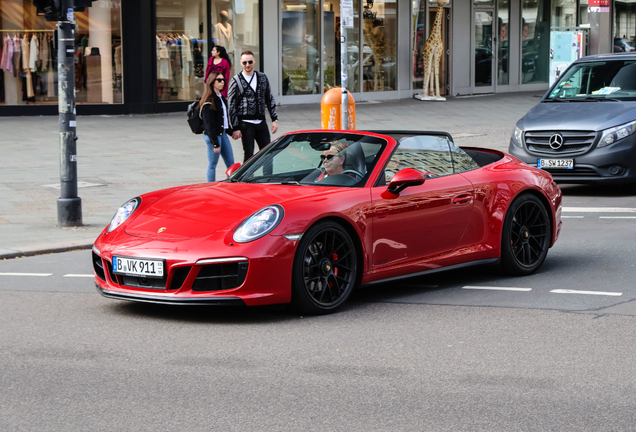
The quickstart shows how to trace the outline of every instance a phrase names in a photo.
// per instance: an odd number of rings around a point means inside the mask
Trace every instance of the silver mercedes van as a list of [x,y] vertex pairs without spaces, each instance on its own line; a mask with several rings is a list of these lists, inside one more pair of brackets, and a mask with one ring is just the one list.
[[565,183],[590,183],[623,184],[636,183],[636,53],[617,53],[589,56],[578,60],[565,70],[536,106],[517,122],[510,141],[509,153],[526,162],[551,173],[555,181]]

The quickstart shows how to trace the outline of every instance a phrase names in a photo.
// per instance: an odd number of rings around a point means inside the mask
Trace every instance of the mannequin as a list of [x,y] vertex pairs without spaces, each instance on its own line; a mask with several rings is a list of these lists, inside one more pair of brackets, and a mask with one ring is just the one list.
[[227,11],[224,10],[220,12],[220,21],[214,25],[213,38],[215,44],[225,47],[228,54],[231,59],[233,59],[235,50],[234,41],[233,27],[229,22],[229,15]]

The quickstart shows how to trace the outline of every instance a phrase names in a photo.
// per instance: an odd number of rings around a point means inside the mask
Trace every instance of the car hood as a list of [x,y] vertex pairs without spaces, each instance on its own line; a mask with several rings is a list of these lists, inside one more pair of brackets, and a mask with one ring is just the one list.
[[523,131],[550,130],[591,130],[598,131],[629,122],[636,119],[636,102],[609,102],[596,102],[540,103],[531,109],[517,124]]
[[159,239],[184,239],[202,237],[223,229],[230,229],[263,207],[274,204],[283,204],[301,197],[305,198],[326,193],[333,193],[343,188],[330,188],[322,187],[220,182],[190,186],[169,194],[151,204],[125,226],[125,233],[134,236]]

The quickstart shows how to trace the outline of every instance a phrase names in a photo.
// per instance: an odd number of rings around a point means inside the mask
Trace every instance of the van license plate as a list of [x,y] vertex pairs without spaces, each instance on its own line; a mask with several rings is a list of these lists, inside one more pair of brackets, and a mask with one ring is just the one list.
[[537,159],[537,167],[541,169],[574,169],[574,159]]

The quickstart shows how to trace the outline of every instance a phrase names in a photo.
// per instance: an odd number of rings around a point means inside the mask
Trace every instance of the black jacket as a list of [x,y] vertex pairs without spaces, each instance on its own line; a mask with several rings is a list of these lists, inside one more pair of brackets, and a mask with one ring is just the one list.
[[[202,108],[201,114],[204,126],[204,133],[208,136],[215,147],[219,147],[219,145],[217,137],[223,135],[223,109],[220,98],[216,95],[213,95],[211,103],[215,103],[215,110],[211,109],[211,104],[204,104]],[[227,133],[231,134],[233,130],[228,117],[228,128]],[[227,109],[229,109],[226,100],[222,97]],[[204,102],[200,102],[201,105]]]
[[240,72],[230,80],[228,94],[229,108],[229,116],[233,125],[238,129],[242,120],[266,120],[266,110],[269,111],[272,121],[277,121],[276,103],[267,77],[264,73],[255,71],[256,87],[256,93]]

